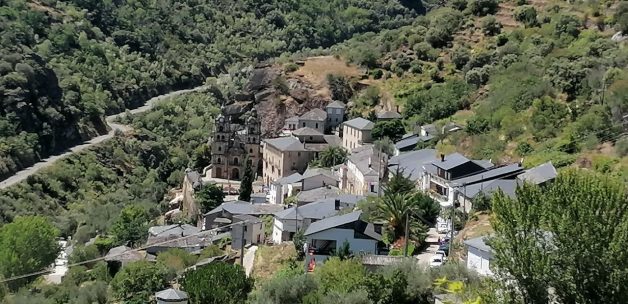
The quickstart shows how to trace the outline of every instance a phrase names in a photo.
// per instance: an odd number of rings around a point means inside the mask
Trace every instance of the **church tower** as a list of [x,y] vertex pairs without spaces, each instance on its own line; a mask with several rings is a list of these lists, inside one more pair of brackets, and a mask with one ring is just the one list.
[[212,137],[210,138],[211,158],[212,170],[211,177],[216,178],[227,178],[228,166],[228,154],[230,138],[232,134],[229,120],[221,113],[215,118],[214,131]]
[[252,165],[253,172],[257,173],[259,176],[261,168],[261,152],[260,148],[261,134],[261,122],[258,116],[255,108],[253,108],[250,113],[249,117],[245,121],[245,147],[245,153],[247,154],[248,158]]

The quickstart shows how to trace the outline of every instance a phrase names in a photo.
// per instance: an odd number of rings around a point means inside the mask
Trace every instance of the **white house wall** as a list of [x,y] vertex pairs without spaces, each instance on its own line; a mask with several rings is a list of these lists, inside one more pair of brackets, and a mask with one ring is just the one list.
[[[279,244],[285,241],[289,241],[289,233],[296,233],[295,220],[291,220],[287,219],[282,220],[275,218],[273,222],[273,232],[272,239],[275,244]],[[303,225],[302,221],[298,221],[300,229]]]
[[467,262],[467,269],[476,271],[479,275],[489,275],[489,276],[493,274],[490,268],[490,259],[492,258],[490,253],[484,252],[472,247],[468,247]]
[[372,239],[358,239],[354,238],[354,231],[347,229],[332,228],[327,230],[312,234],[307,236],[307,241],[310,245],[313,240],[336,240],[336,251],[344,244],[345,240],[349,242],[350,250],[355,254],[365,253],[366,254],[377,254],[377,241]]

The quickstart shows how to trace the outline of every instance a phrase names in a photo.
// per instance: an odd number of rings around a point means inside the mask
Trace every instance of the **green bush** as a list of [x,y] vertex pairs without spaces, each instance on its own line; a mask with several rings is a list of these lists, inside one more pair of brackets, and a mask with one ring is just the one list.
[[291,62],[291,63],[286,64],[284,67],[284,71],[287,72],[293,72],[297,70],[298,70],[299,66],[296,64]]
[[537,17],[537,13],[535,7],[530,5],[526,5],[519,7],[515,8],[513,15],[514,19],[522,23],[527,27],[533,27],[538,25]]
[[221,304],[222,303],[228,304],[245,303],[248,293],[252,290],[254,283],[253,279],[247,277],[242,266],[235,264],[229,264],[222,262],[215,262],[197,268],[185,273],[181,282],[182,289],[187,292],[191,303]]
[[487,16],[482,19],[482,21],[481,25],[483,33],[488,36],[493,36],[500,33],[501,31],[501,24],[496,20],[494,16]]
[[623,157],[627,155],[628,155],[628,137],[623,137],[616,141],[615,145],[615,149],[618,156]]
[[498,7],[498,0],[470,0],[468,4],[468,10],[473,14],[477,16],[485,16],[491,14],[496,14]]

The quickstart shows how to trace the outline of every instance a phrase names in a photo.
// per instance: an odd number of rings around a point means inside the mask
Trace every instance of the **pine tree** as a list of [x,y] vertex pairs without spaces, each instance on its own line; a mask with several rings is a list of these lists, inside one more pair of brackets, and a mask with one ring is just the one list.
[[250,201],[250,199],[252,191],[252,185],[254,177],[252,169],[251,164],[252,163],[247,160],[245,161],[246,165],[244,175],[241,182],[239,195],[238,199],[242,201]]

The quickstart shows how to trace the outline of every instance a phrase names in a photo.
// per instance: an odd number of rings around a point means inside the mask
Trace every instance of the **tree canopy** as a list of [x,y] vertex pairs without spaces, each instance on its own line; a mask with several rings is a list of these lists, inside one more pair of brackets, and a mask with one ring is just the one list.
[[239,265],[220,262],[215,262],[186,272],[181,283],[183,290],[187,292],[190,300],[190,304],[215,304],[226,303],[231,304],[240,303],[244,303],[247,298],[247,294],[253,289],[253,279],[246,276],[243,268]]

